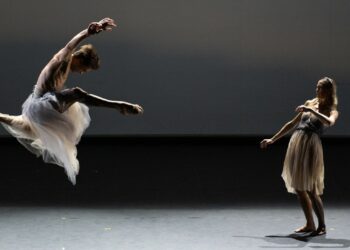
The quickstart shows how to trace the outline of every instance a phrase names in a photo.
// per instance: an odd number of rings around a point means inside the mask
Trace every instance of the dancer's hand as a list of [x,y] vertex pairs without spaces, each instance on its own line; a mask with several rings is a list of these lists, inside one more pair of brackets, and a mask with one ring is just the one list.
[[88,27],[88,33],[91,34],[96,34],[104,30],[111,31],[113,27],[115,27],[117,26],[114,21],[113,19],[109,18],[105,18],[97,22],[92,22]]
[[265,139],[260,142],[260,146],[262,149],[267,148],[267,146],[272,144],[275,142],[271,139]]
[[304,105],[301,105],[297,107],[295,111],[299,113],[303,112],[307,112],[312,111],[312,108],[308,107]]
[[140,105],[127,103],[122,103],[120,107],[120,112],[124,115],[130,114],[134,115],[138,114],[142,114],[144,111],[142,107]]

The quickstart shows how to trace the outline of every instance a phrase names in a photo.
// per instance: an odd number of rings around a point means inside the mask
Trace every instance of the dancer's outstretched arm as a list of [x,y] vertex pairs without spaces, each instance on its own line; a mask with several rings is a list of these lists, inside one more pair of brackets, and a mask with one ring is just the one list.
[[111,30],[113,29],[111,28],[116,26],[113,19],[108,18],[104,18],[98,22],[94,22],[90,23],[87,29],[85,29],[72,38],[66,45],[66,46],[59,51],[53,58],[53,60],[59,61],[64,60],[67,56],[69,57],[77,46],[78,46],[81,41],[91,35],[93,35],[99,33],[104,30]]
[[113,108],[118,110],[123,114],[143,114],[143,109],[140,105],[128,103],[129,102],[110,100],[106,99],[93,94],[90,94],[78,87],[67,89],[56,93],[56,96],[59,103],[52,103],[53,107],[59,112],[63,112],[69,108],[73,104],[76,102],[80,102],[85,104],[89,106],[93,106]]
[[261,148],[265,148],[269,145],[272,144],[279,139],[285,135],[290,131],[299,123],[301,119],[302,113],[300,113],[294,117],[295,118],[285,124],[273,137],[269,139],[265,139],[261,141],[260,146]]
[[52,91],[56,89],[55,86],[51,86],[56,82],[49,80],[54,78],[58,75],[62,74],[66,72],[66,67],[62,67],[65,63],[67,64],[71,57],[75,49],[81,41],[91,35],[96,34],[104,30],[110,30],[116,26],[113,19],[105,18],[98,22],[93,22],[89,24],[88,28],[87,28],[80,32],[76,35],[58,52],[52,58],[42,71],[39,76],[38,83],[44,89]]

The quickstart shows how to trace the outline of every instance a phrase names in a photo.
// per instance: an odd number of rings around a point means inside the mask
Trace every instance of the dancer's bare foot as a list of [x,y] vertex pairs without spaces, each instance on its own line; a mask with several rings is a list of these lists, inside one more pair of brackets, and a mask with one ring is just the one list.
[[129,114],[133,115],[138,114],[142,114],[144,111],[142,107],[140,105],[127,103],[124,103],[119,106],[119,110],[122,114],[126,115]]
[[306,233],[315,232],[316,230],[316,228],[311,226],[306,225],[304,226],[299,228],[294,231],[296,233]]

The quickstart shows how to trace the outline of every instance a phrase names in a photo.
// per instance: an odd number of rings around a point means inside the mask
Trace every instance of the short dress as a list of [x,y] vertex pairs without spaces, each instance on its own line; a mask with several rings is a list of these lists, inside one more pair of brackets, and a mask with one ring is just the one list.
[[[47,92],[42,95],[39,95],[34,92],[27,98],[22,107],[22,120],[29,125],[31,129],[34,133],[29,134],[24,131],[19,130],[6,124],[2,124],[11,134],[17,138],[20,143],[37,156],[42,156],[44,162],[56,164],[64,168],[69,179],[74,185],[76,182],[76,176],[79,171],[79,162],[77,159],[77,151],[76,147],[82,135],[89,125],[90,121],[89,110],[87,106],[81,103],[77,102],[72,105],[67,109],[63,106],[66,104],[58,101],[54,92]],[[61,110],[66,110],[61,113],[53,108],[53,105]]]
[[293,133],[290,139],[284,162],[282,177],[289,193],[296,193],[296,190],[301,191],[315,191],[317,195],[323,194],[324,184],[324,169],[323,150],[320,136],[324,130],[324,125],[317,117],[309,112],[304,112],[296,129]]

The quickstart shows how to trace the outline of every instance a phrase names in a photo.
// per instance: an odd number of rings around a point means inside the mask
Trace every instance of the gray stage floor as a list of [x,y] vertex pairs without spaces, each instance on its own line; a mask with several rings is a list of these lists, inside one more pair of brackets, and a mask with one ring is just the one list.
[[304,221],[301,210],[296,206],[228,207],[149,207],[142,206],[126,207],[93,207],[89,206],[79,207],[60,207],[48,206],[44,207],[24,206],[0,206],[0,250],[7,250],[91,250],[105,250],[109,249],[134,250],[222,250],[245,249],[269,249],[298,248],[307,249],[324,248],[328,249],[345,248],[350,248],[350,207],[343,206],[326,208],[326,214],[328,229],[328,235],[311,238],[295,238],[289,235],[295,228],[302,225]]

